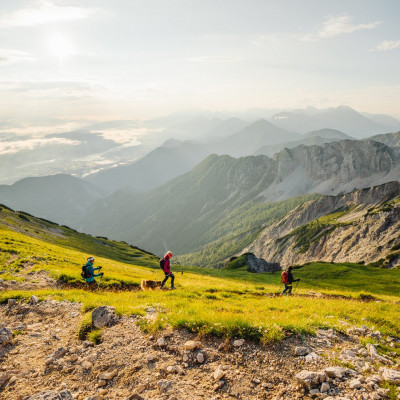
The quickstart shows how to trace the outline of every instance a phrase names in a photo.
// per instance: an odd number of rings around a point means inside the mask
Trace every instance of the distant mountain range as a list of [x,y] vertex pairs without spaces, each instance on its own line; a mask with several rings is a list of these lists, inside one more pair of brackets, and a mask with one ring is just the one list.
[[387,133],[399,130],[399,122],[393,118],[385,118],[381,116],[375,116],[372,115],[368,118],[349,107],[343,106],[325,110],[308,109],[289,112],[282,112],[277,114],[272,117],[271,122],[275,125],[284,129],[300,133],[305,133],[311,131],[328,128],[341,131],[356,138],[365,138],[377,134]]
[[271,158],[263,155],[244,157],[236,159],[229,156],[211,155],[190,171],[149,192],[143,193],[136,193],[121,191],[95,203],[81,222],[80,228],[90,233],[102,234],[135,243],[154,252],[161,253],[167,247],[173,247],[178,254],[197,251],[219,236],[212,233],[221,220],[236,212],[235,218],[241,220],[239,209],[249,201],[265,203],[287,200],[296,196],[314,193],[334,195],[399,179],[400,173],[400,149],[389,147],[382,143],[369,140],[363,141],[344,140],[325,144],[321,146],[307,146],[301,145],[293,149],[285,149]]
[[[338,130],[351,137],[358,138],[366,138],[374,135],[400,131],[400,122],[394,118],[385,115],[361,114],[350,108],[341,106],[336,108],[321,110],[310,108],[302,110],[286,111],[273,114],[271,110],[252,110],[241,118],[232,115],[199,111],[172,114],[168,116],[145,121],[108,121],[91,124],[79,130],[67,132],[50,134],[40,138],[18,135],[11,131],[0,133],[0,182],[9,184],[28,176],[41,176],[62,173],[83,177],[114,168],[131,165],[147,155],[169,139],[174,138],[182,142],[200,142],[207,150],[207,154],[226,154],[237,157],[258,154],[272,155],[286,147],[293,147],[293,143],[283,147],[283,143],[296,142],[296,144],[321,144],[333,140],[332,136],[312,139],[300,136],[311,131]],[[164,178],[156,180],[148,185],[127,183],[129,187],[134,187],[138,190],[154,187],[164,180],[170,178],[172,174],[165,174]],[[172,168],[178,174],[189,171],[194,164],[190,163],[182,169]],[[110,185],[110,190],[127,186],[123,184]],[[113,172],[111,176],[118,176]]]
[[0,185],[0,203],[19,211],[24,211],[39,217],[63,224],[75,226],[95,200],[99,199],[105,195],[99,188],[78,178],[63,174],[51,175],[53,176],[25,178],[12,185]]

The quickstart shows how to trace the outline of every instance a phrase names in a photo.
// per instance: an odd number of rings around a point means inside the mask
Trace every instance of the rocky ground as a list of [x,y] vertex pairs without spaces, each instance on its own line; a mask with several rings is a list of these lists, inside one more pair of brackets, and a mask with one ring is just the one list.
[[[29,304],[10,300],[0,308],[0,400],[123,400],[244,399],[310,399],[314,398],[358,400],[400,399],[397,389],[400,384],[400,364],[396,349],[400,349],[400,338],[385,337],[365,327],[345,326],[347,335],[331,330],[319,330],[315,336],[286,338],[282,343],[264,346],[240,339],[225,340],[211,337],[199,337],[186,331],[165,331],[155,334],[144,334],[136,324],[142,317],[117,317],[110,307],[97,308],[93,313],[93,325],[102,328],[102,341],[98,345],[78,339],[78,331],[82,317],[81,305],[68,302],[40,301],[33,296]],[[150,307],[145,318],[153,318],[156,311]],[[371,345],[372,341],[382,343],[381,347]],[[383,355],[381,348],[389,348]]]

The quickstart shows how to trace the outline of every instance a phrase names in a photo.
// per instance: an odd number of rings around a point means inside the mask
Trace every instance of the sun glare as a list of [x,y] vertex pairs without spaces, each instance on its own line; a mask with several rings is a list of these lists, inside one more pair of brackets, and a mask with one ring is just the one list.
[[75,55],[76,51],[73,43],[69,36],[63,33],[58,32],[50,35],[47,39],[46,45],[47,51],[50,55],[56,57],[60,62],[64,61],[68,57]]

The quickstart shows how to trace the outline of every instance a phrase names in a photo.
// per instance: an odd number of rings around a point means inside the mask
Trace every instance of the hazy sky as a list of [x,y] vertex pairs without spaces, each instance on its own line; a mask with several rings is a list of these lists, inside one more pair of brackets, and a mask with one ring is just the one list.
[[53,121],[72,121],[87,120],[135,119],[168,113],[179,109],[194,108],[217,110],[242,110],[248,108],[303,108],[310,106],[325,108],[342,104],[350,106],[361,112],[384,113],[400,118],[400,0],[75,0],[0,0],[0,128],[22,121],[42,126]]

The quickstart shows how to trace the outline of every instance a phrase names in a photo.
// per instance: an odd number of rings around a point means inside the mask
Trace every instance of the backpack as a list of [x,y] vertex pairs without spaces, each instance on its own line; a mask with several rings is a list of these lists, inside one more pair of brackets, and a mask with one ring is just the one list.
[[160,258],[159,265],[160,263],[160,267],[164,272],[164,264],[165,260],[163,257],[161,260]]
[[283,271],[281,274],[281,282],[285,284],[288,284],[289,283],[288,279],[289,275],[287,271]]
[[86,268],[86,264],[82,266],[81,276],[84,280],[85,279],[90,277],[88,273]]

